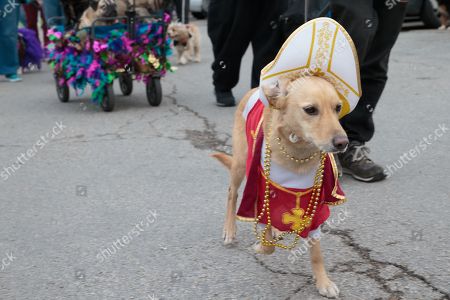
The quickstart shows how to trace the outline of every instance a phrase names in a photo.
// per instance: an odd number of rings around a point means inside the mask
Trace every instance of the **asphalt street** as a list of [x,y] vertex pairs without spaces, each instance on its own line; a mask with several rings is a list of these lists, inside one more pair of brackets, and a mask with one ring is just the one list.
[[[295,254],[280,249],[270,256],[256,255],[252,249],[254,238],[251,224],[238,223],[237,243],[229,247],[223,246],[221,238],[227,191],[228,175],[221,165],[208,156],[215,151],[230,151],[230,138],[234,109],[215,107],[211,77],[212,52],[204,21],[197,22],[203,33],[201,63],[181,66],[163,80],[164,99],[160,107],[150,107],[146,102],[144,84],[136,82],[134,93],[130,97],[118,96],[114,113],[104,113],[89,102],[90,91],[76,97],[72,89],[70,103],[60,103],[57,99],[51,71],[46,65],[43,70],[24,74],[22,83],[11,84],[0,78],[0,219],[0,300],[98,299],[291,299],[306,300],[321,299],[314,286],[308,255],[299,250]],[[349,200],[345,205],[333,209],[332,224],[322,238],[323,251],[329,275],[341,290],[340,299],[358,300],[393,299],[450,299],[450,131],[450,73],[450,31],[420,30],[403,31],[391,55],[388,85],[375,112],[376,134],[370,145],[372,158],[390,170],[391,176],[384,182],[365,184],[344,176],[342,183]],[[250,85],[251,50],[244,57],[240,83],[234,92],[239,99]]]

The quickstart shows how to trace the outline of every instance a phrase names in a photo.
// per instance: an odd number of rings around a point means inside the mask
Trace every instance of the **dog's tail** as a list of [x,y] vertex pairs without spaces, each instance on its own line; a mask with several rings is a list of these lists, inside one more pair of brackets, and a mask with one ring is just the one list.
[[214,153],[210,155],[215,158],[221,162],[228,170],[230,170],[232,165],[232,156],[229,155],[224,153],[218,152]]

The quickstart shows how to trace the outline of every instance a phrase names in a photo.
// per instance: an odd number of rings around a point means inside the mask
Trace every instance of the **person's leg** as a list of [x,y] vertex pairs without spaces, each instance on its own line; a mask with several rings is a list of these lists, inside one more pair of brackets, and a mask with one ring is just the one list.
[[[360,60],[361,72],[362,96],[355,110],[347,116],[342,119],[342,124],[349,136],[349,140],[356,140],[363,143],[367,142],[372,138],[374,133],[373,112],[384,89],[387,79],[388,64],[390,52],[396,41],[401,29],[406,8],[406,2],[398,2],[395,6],[390,9],[382,3],[374,4],[377,16],[376,33],[365,51],[365,56]],[[356,46],[359,51],[358,41],[356,41]]]
[[26,21],[26,15],[23,4],[21,8],[20,7],[19,20],[20,24],[24,26],[25,28],[27,24]]
[[12,6],[10,1],[0,0],[0,6],[4,9],[3,16],[0,20],[0,45],[2,45],[0,48],[0,74],[5,75],[11,81],[17,81],[21,79],[17,75],[17,71],[19,67],[19,61],[17,45],[18,37],[18,26],[20,11],[20,5]]
[[47,46],[49,42],[49,40],[47,36],[47,31],[48,29],[46,20],[44,10],[42,5],[39,5],[38,9],[42,22],[41,28],[42,28],[44,40],[44,46]]
[[259,86],[260,73],[263,68],[275,58],[284,41],[279,22],[280,15],[287,9],[288,1],[284,0],[279,0],[275,1],[269,0],[260,0],[260,9],[258,10],[257,17],[258,20],[254,30],[254,34],[252,40],[252,47],[254,56],[253,61],[251,87],[253,88]]
[[[187,24],[189,23],[190,4],[190,0],[184,0],[184,8],[183,5],[183,0],[177,0],[173,1],[175,2],[177,16],[180,22]],[[184,9],[184,16],[183,13],[183,7]]]
[[[361,69],[361,76],[362,96],[354,111],[342,119],[341,123],[349,136],[350,144],[346,153],[339,155],[344,172],[359,180],[370,182],[385,179],[384,169],[368,158],[368,148],[363,145],[373,137],[374,132],[373,113],[387,81],[387,74],[389,55],[401,29],[406,8],[406,2],[396,2],[396,6],[388,7],[382,2],[373,4],[372,8],[368,7],[371,1],[360,1],[356,9],[348,8],[352,13],[341,14],[344,20],[339,20],[348,31],[354,41],[358,52]],[[357,17],[358,10],[365,12]],[[344,2],[341,0],[336,0],[336,2]],[[351,5],[355,7],[356,2]]]
[[330,0],[330,7],[333,20],[334,19],[342,25],[350,35],[354,43],[358,53],[358,58],[361,65],[365,58],[367,52],[375,35],[377,29],[378,21],[373,5],[373,0],[347,1],[349,0]]
[[23,4],[23,6],[26,16],[26,27],[31,30],[35,32],[38,39],[39,41],[39,36],[37,23],[38,15],[38,10],[37,3],[32,3],[28,4]]
[[230,0],[212,0],[210,4],[208,15],[208,34],[213,45],[213,50],[215,59],[212,65],[213,75],[213,83],[219,105],[228,106],[234,105],[234,98],[231,93],[231,89],[238,83],[241,60],[249,44],[253,26],[253,18],[255,6],[252,1]]
[[45,13],[46,21],[48,26],[51,26],[59,24],[64,24],[64,21],[59,21],[59,22],[55,24],[56,23],[49,22],[49,19],[56,17],[64,17],[62,6],[60,2],[60,0],[44,0],[43,3],[44,15]]

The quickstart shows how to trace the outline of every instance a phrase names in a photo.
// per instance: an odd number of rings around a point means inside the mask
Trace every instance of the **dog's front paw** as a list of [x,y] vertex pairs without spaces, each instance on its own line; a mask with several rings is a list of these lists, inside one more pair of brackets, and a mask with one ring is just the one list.
[[225,226],[223,232],[223,236],[224,245],[228,245],[234,242],[236,235],[236,226],[235,224],[233,225]]
[[180,58],[178,63],[182,65],[188,64],[187,63],[188,61],[186,57],[184,57],[184,56]]
[[328,279],[328,278],[322,282],[317,281],[316,286],[320,294],[321,295],[330,298],[337,298],[339,294],[339,290],[335,283]]
[[261,254],[269,255],[274,253],[275,249],[275,247],[273,246],[265,246],[258,242],[253,247],[256,253]]

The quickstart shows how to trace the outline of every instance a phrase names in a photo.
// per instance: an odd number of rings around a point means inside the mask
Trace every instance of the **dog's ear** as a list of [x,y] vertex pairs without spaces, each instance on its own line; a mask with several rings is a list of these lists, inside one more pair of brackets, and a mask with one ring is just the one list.
[[186,24],[185,26],[188,32],[189,38],[192,38],[192,26],[191,28],[190,24]]
[[262,89],[270,104],[271,105],[275,107],[281,108],[281,107],[284,102],[284,98],[287,96],[288,92],[288,88],[289,80],[286,78],[280,78],[275,82],[267,84],[262,86]]
[[89,6],[95,11],[97,10],[99,2],[99,0],[90,0],[89,2]]

